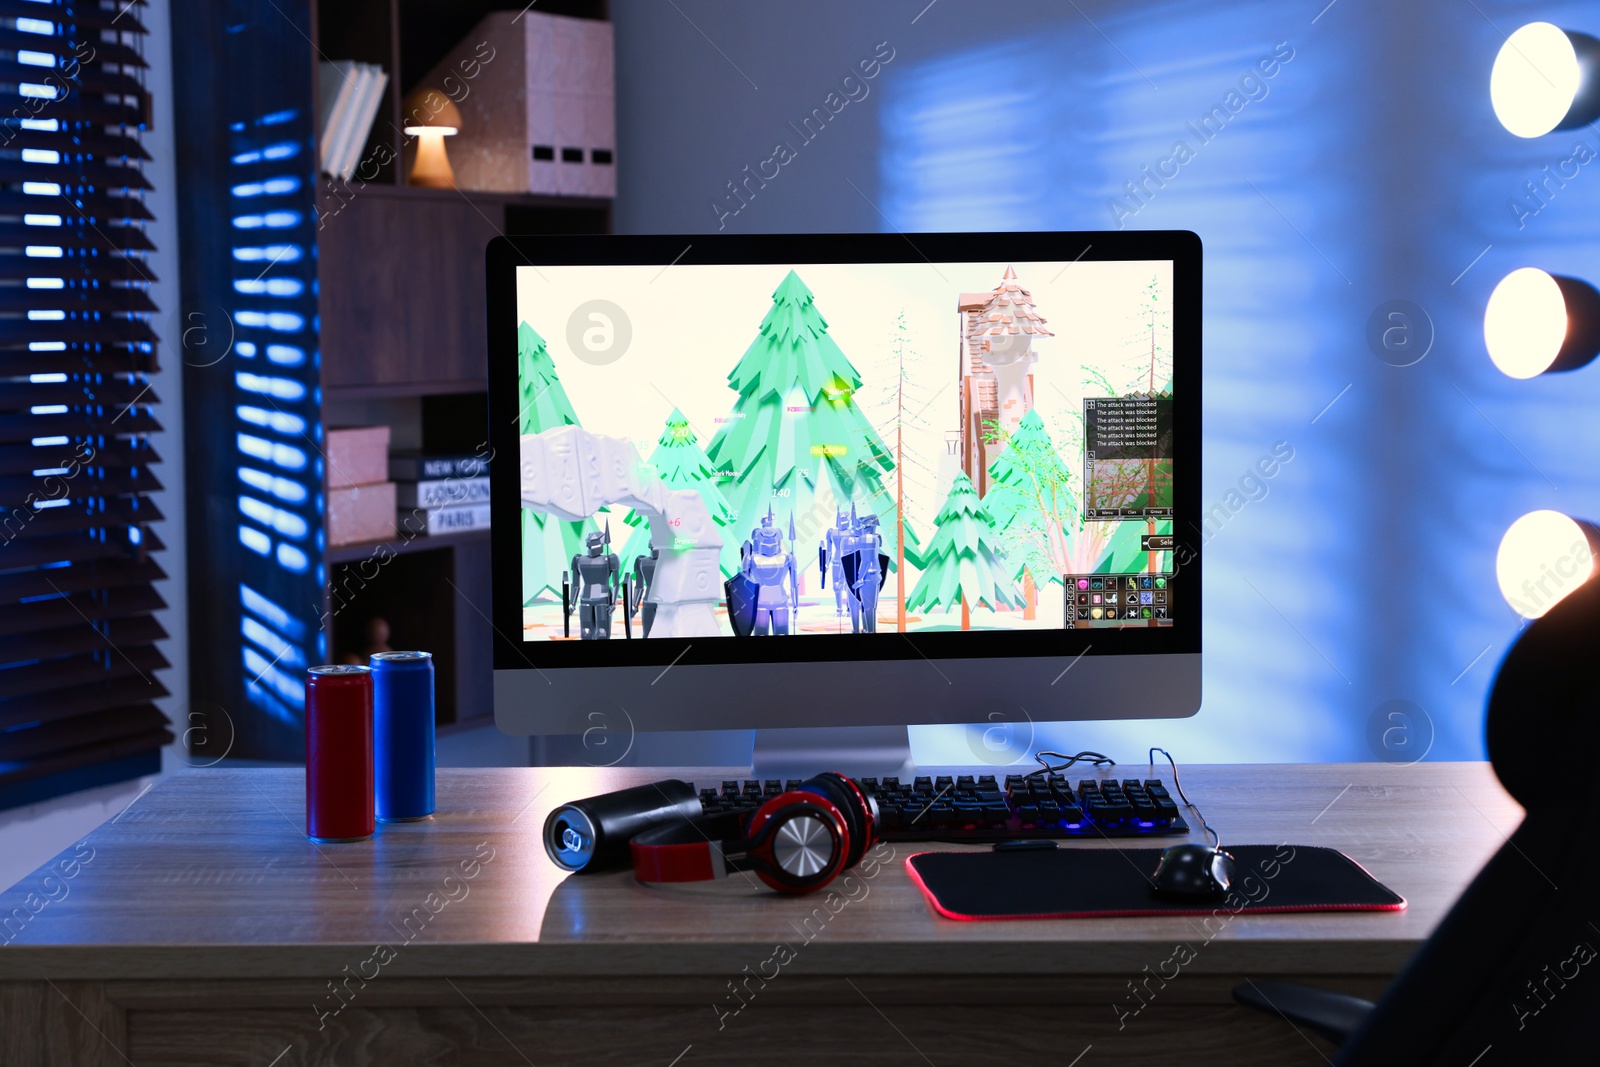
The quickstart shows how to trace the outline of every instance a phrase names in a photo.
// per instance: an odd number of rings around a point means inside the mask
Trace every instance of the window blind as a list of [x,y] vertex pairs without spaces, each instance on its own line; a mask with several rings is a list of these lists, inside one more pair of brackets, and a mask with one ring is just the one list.
[[158,430],[151,376],[158,368],[147,237],[141,131],[149,126],[149,97],[144,86],[142,0],[0,0],[0,808],[160,770],[160,748],[173,737],[155,700],[168,694],[156,674],[168,664],[157,644],[167,635],[153,613],[166,606],[152,584],[166,576],[154,558],[164,547],[149,525],[163,518],[148,496],[160,487],[149,435]]

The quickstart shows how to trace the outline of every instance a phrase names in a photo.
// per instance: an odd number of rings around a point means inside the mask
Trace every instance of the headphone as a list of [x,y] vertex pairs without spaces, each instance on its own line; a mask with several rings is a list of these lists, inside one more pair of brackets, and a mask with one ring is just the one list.
[[638,833],[629,840],[635,876],[644,883],[701,881],[722,877],[730,870],[752,870],[766,885],[779,892],[798,895],[817,891],[858,863],[873,843],[878,811],[874,802],[852,778],[826,771],[791,790],[769,798],[754,812],[746,815],[735,813],[664,825]]

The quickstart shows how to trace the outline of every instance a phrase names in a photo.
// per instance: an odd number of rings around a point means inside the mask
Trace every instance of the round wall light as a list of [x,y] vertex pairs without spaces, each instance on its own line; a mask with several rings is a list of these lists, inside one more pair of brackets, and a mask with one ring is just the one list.
[[1600,41],[1586,34],[1564,30],[1544,21],[1527,24],[1509,36],[1497,55],[1490,77],[1490,100],[1498,118],[1509,132],[1524,138],[1540,137],[1554,130],[1581,127],[1600,117]]
[[1490,297],[1484,315],[1485,344],[1495,365],[1511,378],[1526,379],[1548,372],[1571,370],[1585,365],[1600,354],[1600,292],[1583,280],[1551,274],[1532,266],[1512,271],[1499,282]]
[[1496,556],[1496,575],[1502,596],[1517,613],[1527,618],[1539,618],[1591,578],[1595,571],[1596,554],[1600,549],[1600,528],[1586,521],[1576,520],[1554,510],[1537,510],[1516,519],[1503,536]]

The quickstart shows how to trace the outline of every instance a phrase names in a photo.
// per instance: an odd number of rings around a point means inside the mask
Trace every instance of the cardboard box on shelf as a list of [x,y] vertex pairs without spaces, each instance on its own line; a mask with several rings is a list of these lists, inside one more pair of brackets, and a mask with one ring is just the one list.
[[385,482],[388,476],[388,454],[391,435],[389,425],[362,427],[331,428],[326,431],[325,442],[326,475],[328,487],[332,490]]
[[454,101],[461,114],[462,128],[446,144],[459,189],[610,198],[616,195],[615,95],[613,29],[609,22],[510,9],[489,14],[418,83],[419,88],[431,89]]
[[380,482],[373,484],[329,488],[327,495],[326,535],[328,547],[391,539],[396,535],[396,485],[392,482]]

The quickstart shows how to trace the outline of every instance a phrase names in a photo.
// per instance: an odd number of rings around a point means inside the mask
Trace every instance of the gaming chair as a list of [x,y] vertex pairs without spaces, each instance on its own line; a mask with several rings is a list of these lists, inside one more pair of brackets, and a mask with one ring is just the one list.
[[1282,1016],[1342,1044],[1334,1061],[1340,1067],[1482,1067],[1563,1062],[1575,1051],[1593,1046],[1600,991],[1600,774],[1593,763],[1600,731],[1600,581],[1590,581],[1526,627],[1502,662],[1488,697],[1486,743],[1494,773],[1526,812],[1524,820],[1478,875],[1377,1003],[1292,983],[1258,980],[1233,990],[1238,1002]]

